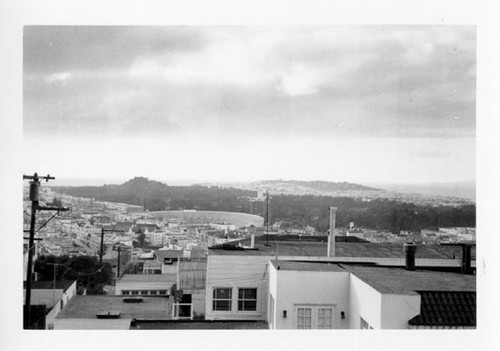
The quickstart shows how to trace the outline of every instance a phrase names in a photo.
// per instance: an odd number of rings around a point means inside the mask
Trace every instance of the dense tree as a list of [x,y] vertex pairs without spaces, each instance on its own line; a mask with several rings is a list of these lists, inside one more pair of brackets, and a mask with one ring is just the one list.
[[[338,206],[337,227],[347,227],[350,221],[361,227],[396,232],[403,230],[419,230],[425,228],[433,228],[455,226],[475,227],[476,215],[475,205],[465,205],[460,207],[444,206],[433,207],[401,202],[382,198],[369,201],[346,197],[315,196],[309,195],[273,195],[270,201],[270,222],[284,221],[294,226],[312,226],[322,233],[329,229],[329,206]],[[95,198],[99,200],[140,205],[151,211],[168,209],[173,210],[189,209],[244,212],[258,215],[265,217],[265,201],[255,202],[249,198],[256,196],[256,192],[231,188],[197,186],[173,187],[145,178],[135,178],[121,185],[107,185],[100,187],[58,187],[54,190],[74,196]],[[348,187],[349,183],[341,184],[336,186]],[[317,186],[327,186],[319,182]]]
[[97,257],[93,256],[79,256],[75,257],[63,256],[40,256],[35,263],[35,272],[37,272],[39,280],[54,280],[54,264],[58,265],[55,267],[56,275],[56,280],[77,280],[79,290],[83,289],[87,289],[87,294],[102,294],[104,285],[111,283],[113,277],[112,268],[109,263],[105,263],[101,266]]

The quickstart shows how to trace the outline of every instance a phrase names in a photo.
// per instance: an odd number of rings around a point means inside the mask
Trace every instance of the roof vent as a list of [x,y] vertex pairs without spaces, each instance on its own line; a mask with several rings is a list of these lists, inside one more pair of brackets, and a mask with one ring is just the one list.
[[119,311],[104,311],[100,310],[96,315],[97,318],[100,319],[116,319],[120,318],[121,314],[121,312]]
[[126,303],[139,303],[143,302],[143,298],[141,297],[125,297],[127,298],[123,298],[123,302]]

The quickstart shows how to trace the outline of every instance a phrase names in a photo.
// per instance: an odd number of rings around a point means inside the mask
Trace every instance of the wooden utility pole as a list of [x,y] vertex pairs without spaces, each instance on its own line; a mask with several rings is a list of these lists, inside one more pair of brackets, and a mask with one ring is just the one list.
[[33,256],[35,249],[34,243],[35,239],[36,212],[44,210],[49,211],[58,211],[58,213],[62,211],[68,211],[69,209],[61,207],[40,206],[39,201],[40,179],[45,179],[47,182],[56,178],[49,175],[45,176],[40,176],[36,173],[33,175],[23,175],[23,180],[30,180],[29,185],[30,185],[29,192],[29,199],[32,203],[31,208],[31,220],[30,224],[28,248],[28,255],[26,285],[26,294],[25,299],[26,317],[24,320],[24,328],[27,329],[31,326],[31,290],[33,270]]
[[101,228],[101,236],[100,249],[99,262],[102,267],[103,262],[104,246],[104,240],[103,242],[105,232],[112,232],[123,233],[126,231],[120,230],[107,229]]

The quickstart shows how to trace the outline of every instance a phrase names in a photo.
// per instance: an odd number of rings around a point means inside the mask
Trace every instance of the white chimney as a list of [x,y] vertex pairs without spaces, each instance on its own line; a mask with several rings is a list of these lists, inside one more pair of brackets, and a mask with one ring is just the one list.
[[251,237],[250,247],[253,248],[255,247],[255,234],[253,233],[252,232]]
[[330,207],[330,232],[328,238],[328,247],[327,256],[330,257],[335,257],[335,229],[336,215],[337,207]]

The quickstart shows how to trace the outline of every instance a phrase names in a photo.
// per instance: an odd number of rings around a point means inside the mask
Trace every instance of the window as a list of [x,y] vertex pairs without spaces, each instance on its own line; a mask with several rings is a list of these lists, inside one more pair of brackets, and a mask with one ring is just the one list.
[[213,291],[213,310],[216,311],[231,311],[232,307],[232,289],[230,288],[214,288]]
[[148,292],[152,295],[157,295],[158,293],[158,291],[156,290],[152,290]]
[[131,293],[133,295],[139,295],[139,291],[137,290],[132,290]]
[[310,308],[298,308],[298,315],[297,328],[300,329],[311,329],[312,327],[312,309]]
[[130,291],[128,290],[122,290],[122,295],[129,295],[130,293]]
[[257,289],[255,288],[239,288],[238,291],[238,311],[256,311],[257,303]]
[[336,316],[336,305],[322,305],[308,304],[306,305],[296,305],[295,311],[295,315],[296,325],[297,329],[335,329],[337,325]]
[[141,293],[141,295],[148,295],[148,290],[142,290]]
[[330,308],[319,308],[318,311],[318,329],[332,329],[332,309]]
[[159,293],[159,295],[166,295],[167,293],[167,291],[165,290],[160,290]]

